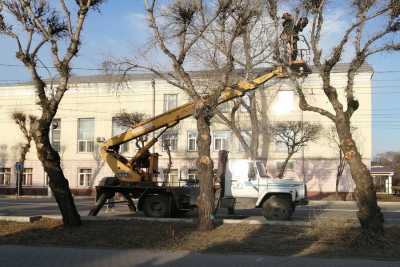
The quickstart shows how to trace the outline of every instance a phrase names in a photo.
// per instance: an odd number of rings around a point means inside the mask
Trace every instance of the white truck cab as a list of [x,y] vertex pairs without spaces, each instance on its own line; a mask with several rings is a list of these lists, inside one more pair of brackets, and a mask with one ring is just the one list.
[[296,205],[304,205],[308,203],[306,193],[306,185],[302,182],[291,179],[284,179],[274,178],[268,175],[263,161],[240,160],[230,159],[228,161],[225,175],[224,196],[225,199],[251,198],[255,200],[255,207],[259,207],[263,208],[263,215],[269,220],[286,220],[290,219],[295,209]]

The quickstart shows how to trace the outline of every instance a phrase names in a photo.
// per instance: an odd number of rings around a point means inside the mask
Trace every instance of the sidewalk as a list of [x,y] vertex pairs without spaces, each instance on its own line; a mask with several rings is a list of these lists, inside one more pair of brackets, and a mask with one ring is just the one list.
[[204,254],[185,252],[173,252],[141,250],[123,250],[101,249],[58,248],[40,247],[7,246],[1,246],[0,253],[0,260],[1,266],[14,267],[51,267],[55,266],[60,267],[108,267],[155,266],[218,266],[222,267],[229,266],[268,266],[297,267],[301,266],[314,267],[320,266],[351,267],[391,267],[399,266],[400,262],[389,262],[369,260],[351,259],[329,259],[291,256],[283,257],[252,255],[226,255]]

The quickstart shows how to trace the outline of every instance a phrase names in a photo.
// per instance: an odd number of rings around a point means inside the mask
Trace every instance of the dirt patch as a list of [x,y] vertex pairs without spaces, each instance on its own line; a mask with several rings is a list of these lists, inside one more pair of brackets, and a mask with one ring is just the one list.
[[187,250],[199,252],[253,254],[278,255],[291,255],[337,257],[349,257],[383,259],[400,259],[399,253],[400,249],[400,227],[387,227],[385,236],[387,243],[374,246],[355,247],[353,241],[358,238],[360,231],[351,224],[338,221],[334,223],[318,220],[310,227],[267,225],[248,225],[244,224],[222,225],[209,232],[203,232],[197,231],[194,225],[178,223],[161,223],[141,221],[89,221],[79,228],[68,229],[63,227],[61,221],[46,219],[31,223],[0,222],[0,244],[42,245],[46,245],[106,248],[128,248],[182,250]]

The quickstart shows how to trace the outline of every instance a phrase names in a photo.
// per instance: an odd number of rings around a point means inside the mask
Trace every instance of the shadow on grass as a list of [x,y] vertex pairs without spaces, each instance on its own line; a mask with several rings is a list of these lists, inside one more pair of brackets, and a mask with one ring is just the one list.
[[[399,259],[400,243],[400,234],[399,227],[386,227],[386,237],[392,246],[370,246],[354,247],[353,242],[358,236],[360,228],[354,228],[348,221],[317,216],[310,227],[267,225],[226,224],[217,226],[214,230],[207,232],[197,231],[194,224],[144,222],[136,221],[95,221],[85,222],[82,227],[69,229],[63,227],[59,221],[49,220],[42,220],[32,224],[0,223],[0,245],[54,246],[88,248],[113,248],[118,250],[104,251],[100,253],[89,250],[85,252],[79,252],[81,259],[78,266],[88,266],[87,264],[107,263],[113,261],[117,258],[125,264],[120,266],[183,266],[195,263],[210,261],[210,265],[222,258],[217,254],[228,255],[238,254],[243,255],[298,256],[309,256],[341,258],[349,257],[360,258],[394,260]],[[129,251],[122,249],[141,249],[179,251],[190,251],[185,253],[179,253],[172,257],[157,253],[153,255]],[[240,260],[246,261],[245,257],[238,257],[236,264],[240,266]],[[196,253],[207,253],[207,257],[202,255]],[[72,260],[78,261],[71,253]],[[120,265],[111,264],[115,267]]]

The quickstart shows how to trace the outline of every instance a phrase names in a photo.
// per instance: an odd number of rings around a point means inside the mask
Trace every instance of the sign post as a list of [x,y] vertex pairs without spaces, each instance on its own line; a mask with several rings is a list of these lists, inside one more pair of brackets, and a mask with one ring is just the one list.
[[22,175],[24,167],[22,162],[16,162],[15,166],[16,174],[16,182],[17,196],[20,196],[21,194],[21,185]]

